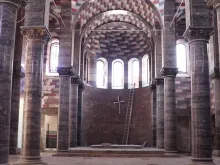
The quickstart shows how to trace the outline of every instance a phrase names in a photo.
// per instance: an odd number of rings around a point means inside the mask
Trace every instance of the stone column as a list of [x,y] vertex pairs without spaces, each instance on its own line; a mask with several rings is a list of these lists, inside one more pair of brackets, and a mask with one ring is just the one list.
[[70,94],[70,109],[69,114],[69,126],[70,146],[72,148],[77,146],[77,124],[78,108],[78,91],[79,81],[79,77],[71,77],[71,81]]
[[124,64],[124,89],[128,89],[128,87],[132,84],[127,84],[129,83],[128,78],[128,60],[126,59],[127,60],[123,60]]
[[107,59],[108,63],[108,89],[112,89],[112,65],[113,59],[111,58],[109,58]]
[[57,145],[57,153],[68,152],[69,150],[69,110],[70,92],[69,94],[70,89],[70,85],[71,81],[70,82],[70,77],[73,73],[73,71],[72,67],[58,67],[57,72],[58,72],[60,77],[59,98],[59,102],[58,121],[58,126]]
[[88,68],[88,84],[89,84],[94,87],[96,87],[96,64],[97,60],[95,56],[90,57],[87,59],[89,59],[88,63],[89,61]]
[[138,58],[139,62],[139,88],[142,88],[142,58],[144,57],[140,57]]
[[178,71],[178,69],[176,68],[164,68],[161,70],[162,76],[166,77],[164,79],[164,147],[166,154],[176,154],[177,152],[177,128],[176,109],[176,99],[175,82],[175,78]]
[[[176,75],[178,72],[178,70],[176,66],[176,46],[175,27],[175,23],[172,22],[173,18],[175,14],[175,1],[171,0],[166,0],[164,3],[164,17],[163,38],[163,67],[161,71],[161,76],[165,77],[164,80],[164,145],[165,153],[168,154],[176,154],[177,152],[177,131],[176,110],[176,94],[175,79]],[[159,46],[158,44],[158,47],[160,50]]]
[[214,79],[214,102],[215,118],[215,136],[216,142],[215,140],[216,145],[215,146],[215,150],[213,151],[213,155],[220,157],[220,78],[219,73],[216,73]]
[[19,8],[20,1],[16,0],[7,0],[3,1],[0,1],[0,57],[1,58],[0,63],[0,118],[0,164],[4,164],[4,165],[8,164],[9,143],[10,131],[10,124],[11,104],[12,80],[13,66],[14,50],[15,36],[17,16],[18,6]]
[[[215,155],[220,156],[220,79],[219,74],[220,76],[219,69],[218,67],[216,71],[216,73],[214,79],[214,97],[215,103],[214,101],[215,115],[215,131],[216,147],[213,153]],[[214,47],[218,47],[218,52],[216,53],[220,54],[220,0],[206,0],[208,4],[208,6],[214,7],[214,8],[216,11],[217,18],[217,22],[215,27],[218,27],[215,34],[219,35],[215,38],[218,38],[218,42],[215,42],[218,44],[214,45]],[[218,56],[217,63],[219,63],[220,62],[220,58]]]
[[[20,86],[21,78],[24,78],[24,73],[22,73],[21,68],[21,63],[22,49],[23,37],[20,31],[21,31],[20,26],[23,25],[23,21],[19,23],[18,22],[16,32],[15,49],[14,54],[13,73],[12,90],[11,107],[11,111],[10,130],[10,146],[9,153],[13,155],[20,154],[20,149],[17,148],[18,134],[18,124],[19,114],[20,94]],[[18,13],[18,17],[17,17],[19,21],[24,17],[24,10],[20,9],[20,10]]]
[[84,123],[83,118],[83,111],[82,107],[83,103],[83,96],[84,84],[82,80],[81,79],[79,83],[78,94],[78,113],[77,128],[77,145],[79,146],[83,146],[85,145],[84,136],[84,131],[83,126],[84,128],[83,123],[84,125],[83,121]]
[[28,164],[26,165],[37,164],[46,164],[41,160],[40,153],[40,145],[41,123],[41,111],[42,89],[42,67],[44,51],[45,44],[49,37],[49,31],[44,27],[22,27],[22,33],[27,39],[27,47],[25,67],[26,72],[25,79],[25,106],[24,110],[23,141],[22,154],[18,163],[17,164],[21,165]]
[[156,109],[157,109],[156,106],[157,108],[156,99],[157,99],[156,96],[156,84],[152,83],[151,86],[151,105],[152,121],[152,132],[153,144],[152,142],[153,147],[156,147],[157,136],[156,131],[157,118]]
[[210,34],[214,30],[211,28],[195,27],[191,26],[187,29],[184,35],[188,38],[189,42],[190,49],[191,63],[191,101],[192,137],[192,160],[193,164],[203,164],[201,163],[213,164],[212,155],[212,128],[211,123],[210,100],[210,91],[209,72],[207,46]]
[[156,125],[157,137],[157,148],[160,149],[164,149],[164,79],[162,78],[158,78],[156,79],[157,91],[157,97],[156,95],[157,101],[157,108],[156,106],[157,110],[156,114],[157,116],[157,121]]

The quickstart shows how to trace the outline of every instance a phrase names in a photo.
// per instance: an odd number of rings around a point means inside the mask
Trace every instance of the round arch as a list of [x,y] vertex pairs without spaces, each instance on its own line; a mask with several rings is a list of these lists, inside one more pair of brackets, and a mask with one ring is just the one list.
[[[78,22],[80,19],[81,24],[81,28],[83,28],[92,18],[101,13],[111,10],[124,10],[129,11],[138,15],[148,22],[153,28],[155,22],[159,22],[162,28],[162,26],[163,26],[161,14],[160,13],[154,4],[151,0],[128,0],[124,3],[119,1],[115,1],[115,0],[109,6],[107,5],[108,0],[100,1],[102,0],[85,0],[85,2],[81,4],[80,8],[75,12],[73,18],[73,22]],[[99,11],[96,10],[98,9]]]

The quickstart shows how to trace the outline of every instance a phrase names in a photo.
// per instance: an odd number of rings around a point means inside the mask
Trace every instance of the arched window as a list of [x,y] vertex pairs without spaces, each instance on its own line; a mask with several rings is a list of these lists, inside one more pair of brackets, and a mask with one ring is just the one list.
[[131,59],[130,59],[128,63],[129,68],[128,72],[129,70],[128,84],[129,82],[128,87],[130,88],[134,88],[132,87],[138,88],[139,86],[139,63],[138,59],[134,58],[133,58]]
[[97,61],[96,66],[96,86],[99,88],[107,88],[107,73],[108,67],[107,60],[103,58],[99,58]]
[[59,50],[59,43],[58,42],[54,42],[51,46],[50,61],[50,72],[56,72],[58,65]]
[[112,88],[115,89],[123,89],[124,87],[124,64],[122,60],[116,59],[118,60],[114,60],[112,64]]
[[52,39],[48,44],[48,50],[47,52],[48,54],[46,71],[47,75],[54,76],[58,75],[57,70],[58,65],[59,53],[59,40],[57,39]]
[[142,61],[142,86],[144,87],[150,85],[150,71],[149,73],[150,65],[150,60],[148,55],[144,55],[146,56],[143,56]]
[[176,54],[177,66],[179,73],[186,73],[187,71],[187,63],[186,50],[186,46],[184,44],[180,43],[176,45]]

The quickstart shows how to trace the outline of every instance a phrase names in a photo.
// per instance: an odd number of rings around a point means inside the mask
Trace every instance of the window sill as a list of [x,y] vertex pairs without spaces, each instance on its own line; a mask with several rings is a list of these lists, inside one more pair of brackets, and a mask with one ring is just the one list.
[[183,77],[190,78],[190,75],[186,73],[178,73],[176,77]]
[[57,73],[50,73],[46,72],[46,76],[56,77],[60,75]]

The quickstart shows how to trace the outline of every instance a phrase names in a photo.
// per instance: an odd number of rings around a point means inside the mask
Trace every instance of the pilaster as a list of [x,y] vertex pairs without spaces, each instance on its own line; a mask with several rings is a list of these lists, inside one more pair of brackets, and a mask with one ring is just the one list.
[[70,140],[70,148],[78,146],[77,145],[77,131],[78,109],[78,89],[80,81],[80,78],[77,76],[73,76],[75,77],[71,77],[71,81],[70,94],[70,103],[69,120],[69,124],[70,136],[69,134]]
[[156,130],[157,117],[156,110],[157,105],[156,100],[156,90],[157,90],[155,82],[153,81],[151,85],[150,84],[151,92],[151,103],[152,119],[152,133],[153,137],[152,135],[153,141],[153,147],[157,147],[156,146],[157,137]]
[[[216,144],[216,148],[213,152],[214,155],[220,156],[220,94],[219,96],[220,90],[220,75],[219,68],[214,68],[214,72],[211,76],[214,80],[214,99],[215,117],[215,126]],[[220,53],[220,0],[206,0],[207,4],[209,7],[213,7],[216,11],[217,18],[217,22],[215,27],[217,28],[216,32],[218,36],[218,40],[219,41],[215,42],[219,44],[214,46],[217,47],[218,47],[218,56]],[[218,59],[218,64],[220,61],[219,55],[217,61]]]
[[155,82],[157,86],[157,97],[156,95],[157,101],[156,113],[157,119],[156,128],[157,140],[156,145],[157,143],[157,148],[160,149],[164,149],[164,79],[162,78],[157,78],[156,77]]
[[85,88],[85,85],[82,79],[80,79],[78,91],[78,113],[77,128],[77,144],[78,146],[82,146],[86,145],[84,143],[84,129],[83,122],[84,124],[83,119],[83,92]]
[[165,153],[168,154],[176,154],[177,152],[177,127],[176,108],[176,96],[175,79],[177,72],[178,74],[178,70],[177,68],[173,68],[163,67],[161,71],[161,75],[164,76],[164,145]]
[[70,128],[69,123],[70,96],[70,87],[71,81],[70,76],[74,75],[74,71],[72,67],[70,66],[66,66],[68,67],[58,67],[57,70],[58,74],[59,72],[60,80],[59,95],[60,103],[59,101],[58,120],[58,126],[57,145],[57,153],[68,152],[69,150],[70,144],[69,139],[70,141],[69,134],[70,130],[68,129]]

